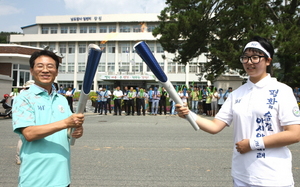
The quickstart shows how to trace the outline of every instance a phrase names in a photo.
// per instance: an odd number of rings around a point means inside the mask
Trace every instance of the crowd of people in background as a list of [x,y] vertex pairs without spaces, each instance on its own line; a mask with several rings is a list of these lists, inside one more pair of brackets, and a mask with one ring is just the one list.
[[[115,115],[123,115],[123,111],[126,116],[133,115],[155,115],[177,115],[175,109],[175,103],[169,95],[164,87],[154,86],[147,89],[140,87],[131,87],[125,86],[122,91],[119,85],[112,91],[101,87],[97,92],[97,97],[94,112],[100,115],[106,115],[109,113]],[[225,91],[221,88],[217,88],[213,86],[189,86],[191,87],[183,86],[175,86],[175,88],[182,101],[188,105],[191,109],[194,112],[201,115],[211,116],[215,116],[218,111],[222,106],[228,96],[232,91],[232,87],[230,87]]]

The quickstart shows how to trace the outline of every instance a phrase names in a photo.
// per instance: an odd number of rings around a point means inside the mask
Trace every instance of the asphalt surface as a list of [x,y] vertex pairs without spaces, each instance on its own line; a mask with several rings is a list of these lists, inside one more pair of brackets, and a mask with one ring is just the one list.
[[[148,116],[114,116],[110,114],[102,116],[92,113],[92,109],[88,109],[86,115],[84,135],[82,138],[76,140],[75,145],[71,147],[72,153],[72,187],[125,186],[151,186],[155,187],[168,186],[172,187],[191,186],[232,187],[232,179],[230,173],[232,149],[233,148],[232,127],[226,128],[217,135],[211,135],[202,131],[195,131],[191,125],[185,120],[178,117],[166,115]],[[16,148],[18,136],[12,132],[11,119],[6,119],[0,118],[1,131],[0,132],[0,187],[16,187],[18,183],[18,177],[19,165],[16,164],[15,159]],[[293,154],[293,169],[296,186],[300,186],[300,147],[298,143],[289,147]]]

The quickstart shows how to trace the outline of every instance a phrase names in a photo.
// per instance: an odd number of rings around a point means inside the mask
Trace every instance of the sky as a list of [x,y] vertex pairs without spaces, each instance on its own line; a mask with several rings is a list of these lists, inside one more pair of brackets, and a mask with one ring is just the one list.
[[44,16],[67,15],[83,15],[106,14],[117,14],[150,13],[160,13],[163,8],[166,7],[165,0],[0,0],[0,31],[7,32],[22,32],[21,27],[31,25],[36,23],[36,16]]

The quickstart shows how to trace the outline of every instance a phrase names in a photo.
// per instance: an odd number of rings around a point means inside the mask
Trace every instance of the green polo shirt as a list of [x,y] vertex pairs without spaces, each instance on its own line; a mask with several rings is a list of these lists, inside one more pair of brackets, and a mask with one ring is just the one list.
[[22,92],[15,98],[13,108],[13,128],[14,132],[18,133],[23,143],[20,153],[21,162],[19,177],[19,187],[48,187],[52,186],[59,187],[65,187],[70,184],[70,147],[67,135],[67,130],[65,129],[41,139],[30,142],[27,141],[21,133],[20,129],[30,126],[35,126],[48,124],[62,120],[72,115],[66,99],[61,95],[56,93],[55,88],[52,89],[52,93],[49,95],[47,91],[40,87],[34,84],[27,90]]

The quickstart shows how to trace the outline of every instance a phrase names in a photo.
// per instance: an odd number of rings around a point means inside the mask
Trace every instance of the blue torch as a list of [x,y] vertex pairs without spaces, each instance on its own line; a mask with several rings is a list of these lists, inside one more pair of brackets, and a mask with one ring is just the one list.
[[[176,104],[180,104],[183,105],[183,103],[171,82],[168,79],[168,78],[158,63],[147,44],[143,41],[134,45],[134,48],[137,52],[140,57],[144,60],[147,65],[155,75],[160,82],[167,91],[172,99],[174,100]],[[186,116],[187,119],[196,131],[199,130],[199,126],[198,126],[193,118],[190,113]]]

